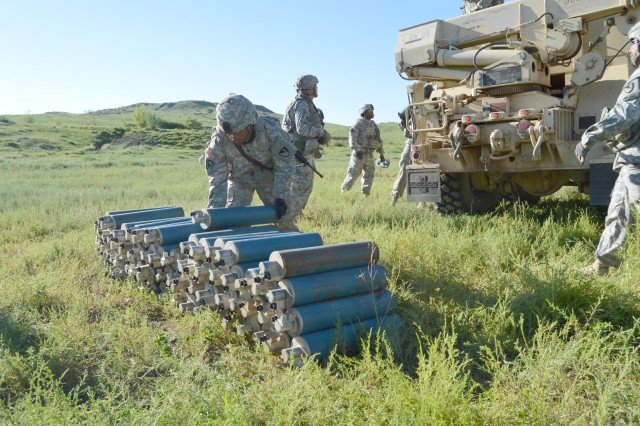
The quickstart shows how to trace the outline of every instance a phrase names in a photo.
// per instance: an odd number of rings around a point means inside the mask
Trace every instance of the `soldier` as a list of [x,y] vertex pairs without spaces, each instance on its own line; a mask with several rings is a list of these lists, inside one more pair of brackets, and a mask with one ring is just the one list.
[[291,144],[289,135],[282,130],[276,118],[265,116],[259,118],[254,105],[242,95],[231,94],[218,104],[216,114],[217,126],[207,151],[207,161],[211,162],[207,169],[211,184],[210,199],[211,205],[221,205],[223,197],[226,197],[225,207],[247,206],[251,204],[254,192],[257,192],[264,205],[275,204],[278,226],[284,229],[297,229],[294,223],[283,219],[287,211],[287,201],[291,180],[295,167],[295,147]]
[[588,128],[581,137],[581,142],[576,145],[575,154],[582,165],[588,152],[597,142],[604,142],[616,155],[613,167],[619,174],[614,185],[605,222],[605,227],[595,253],[595,261],[588,267],[581,269],[581,272],[591,275],[606,275],[611,267],[618,267],[622,260],[616,255],[626,239],[628,226],[634,225],[631,207],[640,208],[640,70],[640,53],[638,44],[640,40],[640,23],[636,23],[629,31],[627,37],[631,44],[629,50],[629,59],[636,68],[625,84],[613,108],[598,122]]
[[406,184],[406,166],[411,163],[411,149],[413,142],[411,136],[411,134],[407,128],[406,117],[405,110],[397,114],[401,120],[400,127],[406,137],[404,149],[403,150],[399,162],[399,172],[394,182],[391,195],[392,195],[392,200],[391,205],[394,206],[399,198],[403,196]]
[[463,0],[463,5],[461,9],[464,15],[475,11],[485,9],[494,6],[503,4],[505,0]]
[[384,155],[383,142],[380,137],[380,132],[378,127],[373,120],[374,114],[374,107],[370,104],[366,104],[360,108],[360,117],[351,128],[349,135],[349,144],[352,151],[348,167],[347,174],[341,188],[342,192],[347,191],[351,188],[356,177],[362,174],[361,190],[364,195],[369,196],[375,172],[375,166],[373,158],[373,152],[376,151],[380,154],[380,162],[385,162]]
[[[282,128],[291,135],[293,144],[304,156],[311,165],[315,167],[315,159],[321,157],[321,145],[328,144],[330,137],[329,133],[323,129],[324,124],[322,111],[316,107],[313,101],[318,95],[318,79],[312,75],[302,75],[296,81],[295,85],[297,93],[296,97],[286,108],[282,121]],[[284,220],[293,221],[299,215],[306,205],[313,189],[314,171],[303,164],[298,164],[292,179],[287,215]]]

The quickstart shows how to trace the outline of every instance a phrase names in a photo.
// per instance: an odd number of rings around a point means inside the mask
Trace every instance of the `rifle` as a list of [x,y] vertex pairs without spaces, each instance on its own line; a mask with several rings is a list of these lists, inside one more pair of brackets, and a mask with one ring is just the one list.
[[321,178],[323,178],[323,175],[307,160],[302,152],[298,150],[296,150],[295,155],[294,155],[296,160],[301,163],[308,167]]

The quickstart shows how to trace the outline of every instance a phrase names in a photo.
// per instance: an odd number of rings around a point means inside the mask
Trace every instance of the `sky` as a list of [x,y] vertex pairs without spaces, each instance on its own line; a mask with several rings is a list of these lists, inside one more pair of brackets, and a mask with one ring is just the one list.
[[50,1],[21,0],[3,2],[0,17],[0,114],[37,114],[55,111],[82,113],[146,102],[155,103],[195,100],[218,102],[231,92],[242,94],[254,103],[281,114],[295,95],[294,81],[302,74],[314,74],[319,80],[317,106],[323,110],[326,122],[350,126],[359,116],[359,107],[367,103],[374,104],[376,122],[398,122],[397,114],[407,104],[406,83],[395,71],[395,47],[399,30],[435,19],[446,19],[460,15],[462,0],[419,2],[411,9],[406,4],[384,0],[377,2],[354,0],[292,1],[194,0],[170,1],[126,0],[68,0]]

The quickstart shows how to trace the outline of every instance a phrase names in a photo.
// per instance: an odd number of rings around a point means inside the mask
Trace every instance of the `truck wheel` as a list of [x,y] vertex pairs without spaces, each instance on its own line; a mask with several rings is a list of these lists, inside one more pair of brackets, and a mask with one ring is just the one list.
[[493,210],[498,205],[501,200],[500,194],[496,192],[490,192],[475,190],[472,185],[470,174],[466,173],[454,174],[449,174],[443,173],[441,176],[441,200],[437,205],[438,211],[443,214],[457,214],[464,213],[479,214]]

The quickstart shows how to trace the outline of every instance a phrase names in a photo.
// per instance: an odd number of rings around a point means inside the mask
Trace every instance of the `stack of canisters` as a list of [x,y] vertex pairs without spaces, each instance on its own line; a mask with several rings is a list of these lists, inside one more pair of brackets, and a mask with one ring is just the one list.
[[319,233],[308,232],[287,232],[276,227],[275,207],[262,206],[204,209],[185,216],[182,207],[170,206],[141,209],[110,211],[96,220],[96,249],[108,266],[110,277],[117,278],[132,277],[141,289],[149,289],[160,295],[169,294],[172,302],[183,312],[210,308],[220,313],[222,326],[242,334],[250,334],[270,353],[278,354],[286,361],[298,365],[307,357],[324,358],[336,344],[345,350],[357,343],[359,333],[383,331],[396,337],[403,329],[402,319],[395,313],[395,298],[387,288],[387,271],[379,263],[378,245],[370,241],[325,245]]

